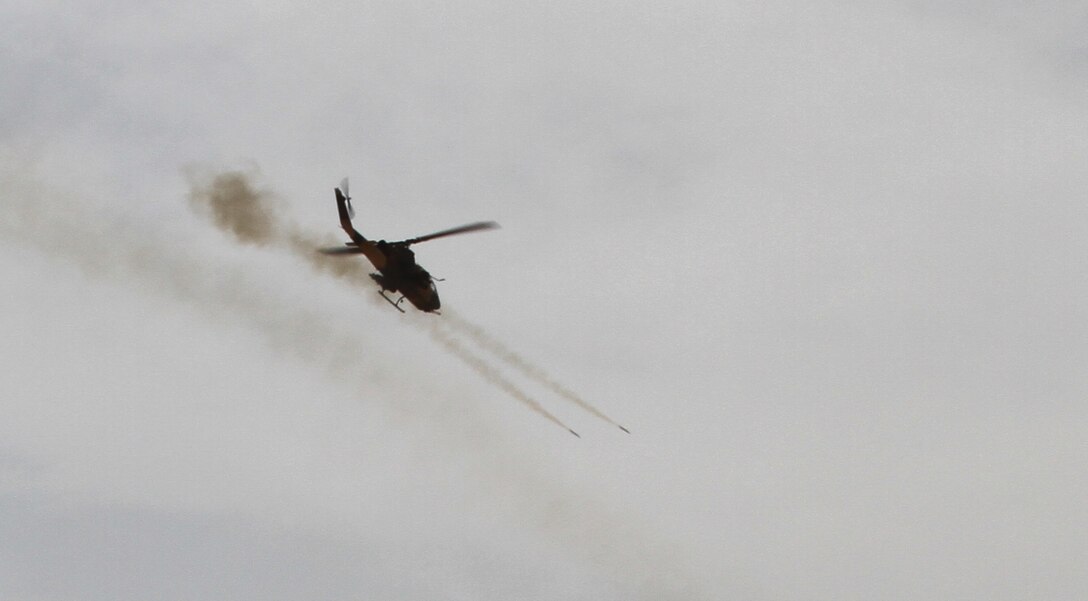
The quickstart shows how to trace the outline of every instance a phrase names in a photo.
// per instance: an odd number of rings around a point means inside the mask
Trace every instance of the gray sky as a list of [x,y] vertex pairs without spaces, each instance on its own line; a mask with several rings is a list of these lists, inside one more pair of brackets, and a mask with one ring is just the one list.
[[[1088,177],[1088,12],[1079,2],[936,2],[582,3],[134,2],[89,3],[0,1],[0,201],[0,332],[0,597],[21,601],[84,599],[1067,599],[1088,597],[1087,315]],[[332,188],[348,174],[364,234],[396,240],[479,219],[497,219],[503,230],[419,245],[416,257],[439,278],[444,304],[634,431],[630,437],[493,359],[501,371],[583,436],[577,440],[476,374],[428,333],[435,317],[397,314],[369,289],[319,272],[289,248],[241,246],[191,209],[192,182],[227,169],[242,169],[292,228],[338,243]]]

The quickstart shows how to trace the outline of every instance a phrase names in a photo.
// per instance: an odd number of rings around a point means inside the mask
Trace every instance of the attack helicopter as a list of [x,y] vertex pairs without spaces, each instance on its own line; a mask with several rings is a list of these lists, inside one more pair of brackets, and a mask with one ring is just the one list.
[[[353,227],[351,220],[354,215],[348,188],[348,179],[344,178],[335,193],[340,223],[342,228],[351,240],[342,247],[318,249],[323,254],[334,256],[364,255],[378,271],[369,275],[380,287],[379,294],[400,312],[404,313],[401,303],[406,299],[420,311],[431,313],[437,312],[441,305],[433,277],[415,261],[415,253],[409,248],[415,244],[448,236],[496,228],[498,224],[492,221],[477,222],[397,242],[377,241],[368,240]],[[395,302],[385,292],[396,293],[402,295]]]

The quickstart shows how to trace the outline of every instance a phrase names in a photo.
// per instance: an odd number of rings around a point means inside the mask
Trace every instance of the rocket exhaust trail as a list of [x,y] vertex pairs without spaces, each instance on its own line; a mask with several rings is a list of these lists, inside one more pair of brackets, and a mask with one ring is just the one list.
[[539,368],[535,366],[512,350],[486,333],[482,328],[466,320],[447,309],[443,315],[453,328],[466,335],[482,348],[516,369],[529,378],[543,385],[557,394],[597,417],[615,426],[629,434],[629,430],[609,417],[601,411],[561,384],[550,377]]
[[451,336],[436,322],[431,324],[428,330],[433,339],[488,381],[523,403],[535,412],[580,438],[579,434],[569,427],[511,382],[503,377],[498,371],[488,364],[481,358],[472,353]]

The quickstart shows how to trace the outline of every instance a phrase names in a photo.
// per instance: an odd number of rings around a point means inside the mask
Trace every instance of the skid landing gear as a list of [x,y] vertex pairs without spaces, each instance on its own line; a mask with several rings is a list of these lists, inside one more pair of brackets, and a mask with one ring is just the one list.
[[400,303],[404,300],[405,296],[402,296],[395,302],[386,295],[383,290],[378,290],[379,294],[389,303],[396,309],[402,313],[406,313],[404,309],[400,307]]
[[385,290],[392,289],[386,285],[386,280],[381,274],[372,273],[368,275],[381,287],[378,292],[385,300],[395,308],[402,313],[405,313],[405,310],[399,306],[405,297],[403,295],[395,302],[385,294]]

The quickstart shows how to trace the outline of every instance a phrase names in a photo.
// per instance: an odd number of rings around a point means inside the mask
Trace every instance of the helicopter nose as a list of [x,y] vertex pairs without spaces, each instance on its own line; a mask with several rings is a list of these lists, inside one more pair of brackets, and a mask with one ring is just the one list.
[[427,306],[426,311],[431,312],[436,311],[440,308],[441,304],[438,293],[433,281],[430,281],[429,292],[426,302]]

